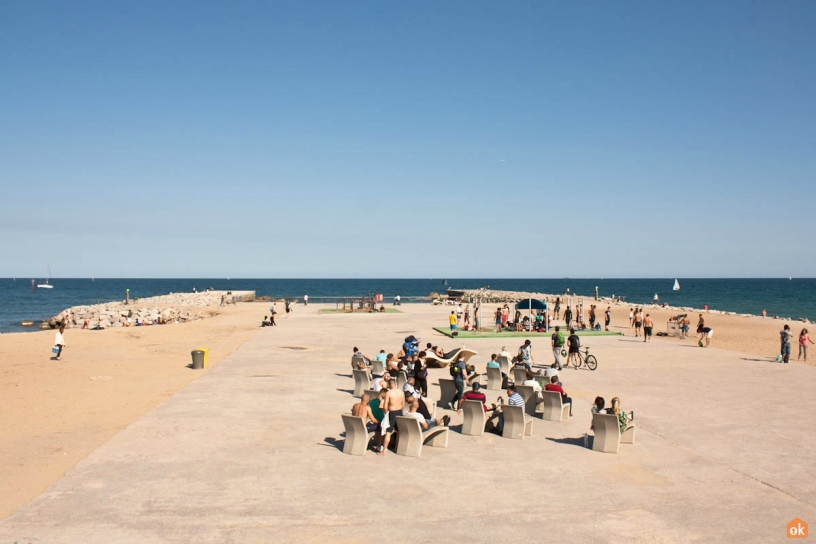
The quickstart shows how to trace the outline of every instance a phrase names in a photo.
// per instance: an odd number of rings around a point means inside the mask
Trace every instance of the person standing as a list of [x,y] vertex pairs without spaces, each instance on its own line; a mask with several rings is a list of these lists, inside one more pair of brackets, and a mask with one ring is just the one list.
[[303,299],[304,301],[304,306],[308,306],[308,303],[309,299],[308,295],[304,295]]
[[566,323],[566,327],[569,328],[572,320],[573,314],[570,306],[567,306],[566,310],[564,312],[564,319]]
[[653,326],[653,321],[649,314],[647,314],[643,321],[644,329],[644,342],[649,342],[651,341]]
[[765,318],[767,317],[767,312],[765,308],[764,307],[761,313],[762,317]]
[[599,297],[599,287],[597,286],[595,286],[595,301],[598,301]]
[[499,333],[502,329],[502,319],[501,308],[497,308],[494,315],[495,323],[495,332]]
[[461,322],[463,317],[464,312],[460,302],[457,306],[455,312],[456,318],[456,322],[457,326],[461,326]]
[[557,297],[555,302],[554,309],[554,317],[556,320],[560,318],[561,305],[561,301],[560,297]]
[[561,328],[557,324],[555,327],[555,331],[552,336],[553,357],[555,357],[555,361],[551,366],[552,368],[556,368],[561,371],[561,352],[564,348],[564,336],[561,332]]
[[609,332],[609,326],[611,322],[611,307],[608,307],[606,311],[605,312],[605,330]]
[[455,311],[452,310],[449,317],[450,330],[453,332],[456,331],[457,327],[457,318],[455,314]]
[[449,402],[448,407],[452,410],[456,410],[458,405],[458,401],[463,397],[465,384],[467,380],[467,366],[464,360],[464,356],[460,355],[457,360],[453,372],[455,372],[454,379],[454,384],[456,389],[456,393],[453,399]]
[[466,326],[469,325],[470,321],[470,308],[469,304],[466,304],[464,310],[464,323]]
[[789,363],[789,360],[791,348],[791,342],[792,334],[789,325],[785,324],[783,329],[780,333],[780,344],[781,342],[780,352],[782,356],[782,362],[786,364]]
[[635,336],[638,337],[640,336],[640,331],[642,326],[643,320],[642,312],[639,308],[635,310],[634,321],[635,329],[636,333]]
[[630,328],[633,328],[634,326],[634,308],[630,308],[629,313],[629,318]]
[[60,360],[60,358],[62,351],[66,345],[64,337],[65,323],[61,324],[59,329],[55,336],[55,340],[54,343],[57,350],[54,360]]
[[797,360],[804,355],[804,361],[807,362],[807,346],[812,342],[809,338],[808,334],[808,330],[803,328],[800,333],[799,338],[799,354]]

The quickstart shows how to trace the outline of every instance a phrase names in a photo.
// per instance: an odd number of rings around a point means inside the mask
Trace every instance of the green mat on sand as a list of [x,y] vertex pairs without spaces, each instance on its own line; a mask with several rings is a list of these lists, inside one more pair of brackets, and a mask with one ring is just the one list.
[[353,312],[349,311],[349,310],[325,309],[320,310],[319,313],[324,314],[356,314],[365,315],[369,314],[396,313],[402,313],[400,310],[391,308],[386,308],[384,312],[371,312],[363,310],[356,310]]
[[[496,332],[492,330],[473,331],[457,330],[458,334],[456,339],[479,338],[498,338],[521,337],[532,337],[539,336],[549,338],[554,331],[552,327],[549,332],[545,333],[531,332]],[[620,336],[620,332],[605,331],[579,330],[575,332],[579,337],[590,336]],[[448,337],[453,337],[452,332],[448,327],[433,327],[434,330]],[[562,330],[566,336],[570,333]]]

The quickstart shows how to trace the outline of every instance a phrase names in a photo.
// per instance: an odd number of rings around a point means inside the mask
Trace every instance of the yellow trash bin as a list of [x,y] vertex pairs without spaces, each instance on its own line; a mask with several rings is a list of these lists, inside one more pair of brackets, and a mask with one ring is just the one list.
[[209,350],[208,348],[198,347],[200,348],[196,348],[196,349],[204,352],[203,366],[205,369],[208,365],[208,358]]

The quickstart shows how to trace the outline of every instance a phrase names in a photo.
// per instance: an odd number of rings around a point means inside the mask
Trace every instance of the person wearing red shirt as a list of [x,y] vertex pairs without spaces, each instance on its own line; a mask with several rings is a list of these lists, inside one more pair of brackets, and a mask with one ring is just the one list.
[[546,385],[544,388],[547,391],[554,391],[560,393],[562,397],[562,403],[570,403],[570,417],[572,417],[572,400],[567,394],[560,384],[558,384],[558,376],[554,375],[551,379],[551,383]]

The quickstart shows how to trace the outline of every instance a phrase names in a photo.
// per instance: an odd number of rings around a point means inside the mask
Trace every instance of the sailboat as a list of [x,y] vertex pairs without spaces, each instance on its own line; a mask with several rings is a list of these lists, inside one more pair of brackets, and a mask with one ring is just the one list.
[[673,287],[673,291],[678,291],[680,290],[680,286],[678,281],[679,280],[675,279]]
[[44,280],[44,283],[40,284],[37,285],[37,288],[49,289],[53,289],[53,285],[49,285],[49,281],[51,278],[50,263],[48,266],[48,279]]

